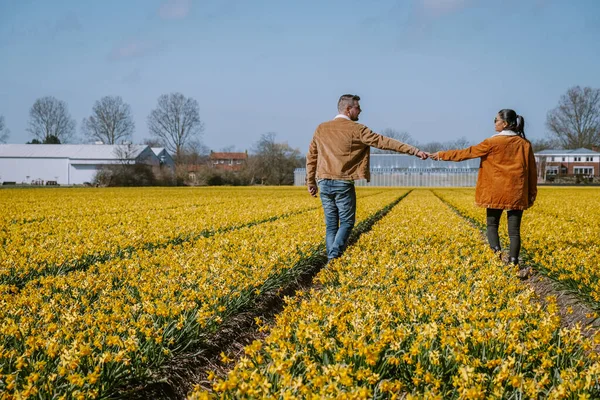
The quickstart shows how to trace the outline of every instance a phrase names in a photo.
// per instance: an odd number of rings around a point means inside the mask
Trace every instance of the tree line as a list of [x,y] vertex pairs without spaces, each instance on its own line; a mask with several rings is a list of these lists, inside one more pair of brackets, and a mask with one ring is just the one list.
[[[600,89],[576,86],[569,89],[560,97],[558,105],[547,113],[546,119],[547,137],[536,140],[537,147],[552,147],[568,149],[596,147],[600,146]],[[152,137],[151,142],[161,145],[177,158],[182,155],[187,146],[198,147],[196,141],[204,130],[197,101],[180,93],[162,94],[158,99],[156,108],[151,111],[147,118],[148,127]],[[120,96],[105,96],[94,103],[91,115],[81,121],[81,134],[88,140],[101,142],[105,144],[117,144],[125,140],[130,139],[135,129],[131,108]],[[67,103],[52,96],[46,96],[36,100],[30,110],[27,130],[32,136],[32,143],[67,143],[74,139],[77,124],[68,111]],[[450,145],[458,147],[467,143],[465,138],[452,142],[432,142],[419,145],[423,148],[440,149]],[[383,134],[414,145],[418,144],[408,133],[387,129]],[[0,143],[6,143],[10,135],[4,116],[0,114]]]
[[[391,128],[387,128],[381,131],[382,135],[392,138],[401,142],[409,144],[419,148],[421,150],[427,152],[433,152],[446,150],[464,148],[472,144],[463,136],[457,139],[443,142],[436,141],[432,141],[424,143],[421,143],[413,138],[408,132],[404,131],[401,132]],[[372,154],[394,154],[394,151],[383,150],[372,148],[371,151]]]
[[[152,136],[152,141],[164,147],[176,158],[181,155],[187,143],[202,134],[204,127],[200,117],[199,105],[195,99],[186,97],[180,93],[162,94],[158,99],[156,108],[151,111],[147,118],[149,131]],[[89,141],[98,142],[105,144],[119,144],[132,138],[135,127],[130,105],[124,102],[120,96],[105,96],[93,104],[91,116],[82,119],[81,132],[83,137]],[[27,131],[34,137],[30,143],[68,143],[73,140],[76,132],[76,123],[69,113],[67,103],[52,96],[46,96],[36,100],[30,110]]]
[[[209,150],[202,144],[201,137],[204,131],[204,124],[200,117],[200,109],[197,101],[180,93],[172,93],[159,96],[156,107],[148,114],[147,123],[151,137],[144,144],[166,148],[178,165],[206,164]],[[546,124],[549,133],[547,137],[533,141],[535,151],[551,148],[570,149],[600,147],[600,89],[574,86],[559,98],[558,105],[547,113]],[[245,171],[237,174],[205,170],[205,181],[216,183],[221,182],[228,184],[293,184],[293,169],[304,165],[304,159],[299,150],[291,148],[288,144],[277,142],[275,133],[270,132],[262,135],[252,148]],[[119,96],[105,96],[93,104],[91,114],[80,122],[80,132],[86,140],[107,144],[121,144],[132,138],[135,126],[130,106]],[[42,143],[70,143],[76,135],[76,123],[69,113],[67,103],[52,96],[36,99],[30,110],[27,130],[32,136],[31,144]],[[425,151],[433,151],[467,147],[470,143],[464,138],[446,142],[419,143],[408,133],[388,128],[383,130],[382,134],[419,147]],[[10,134],[4,116],[0,115],[0,143],[6,143]],[[374,153],[386,152],[374,149]],[[180,171],[184,176],[186,171]]]
[[[148,114],[147,123],[151,138],[146,140],[145,144],[155,147],[164,147],[173,157],[176,163],[175,176],[159,180],[163,182],[170,181],[185,185],[188,173],[187,168],[190,164],[202,167],[200,181],[207,184],[252,184],[285,185],[293,183],[293,170],[304,165],[304,159],[298,149],[294,149],[284,142],[277,142],[275,133],[271,132],[263,134],[253,147],[245,168],[241,173],[213,170],[209,163],[209,150],[202,144],[201,137],[204,131],[204,124],[200,117],[200,109],[197,101],[180,93],[162,94],[158,99],[157,106]],[[91,115],[83,119],[80,125],[80,133],[88,141],[106,144],[128,144],[135,130],[135,126],[130,105],[124,102],[120,96],[105,96],[94,103]],[[36,100],[30,109],[27,130],[33,138],[28,144],[58,144],[72,142],[76,135],[76,123],[69,113],[67,103],[50,95]],[[142,173],[127,166],[116,165],[107,168],[97,177],[105,183],[120,185],[154,182],[147,172]],[[4,117],[0,115],[0,141],[4,143],[8,139],[10,132],[6,127]]]

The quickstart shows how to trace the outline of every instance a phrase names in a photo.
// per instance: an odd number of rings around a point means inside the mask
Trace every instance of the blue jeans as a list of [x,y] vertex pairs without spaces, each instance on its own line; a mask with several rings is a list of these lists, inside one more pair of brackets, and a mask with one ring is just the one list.
[[327,255],[329,260],[339,257],[343,252],[346,246],[351,232],[355,224],[356,206],[356,194],[354,184],[350,181],[323,179],[318,182],[321,200],[325,215],[326,231],[326,241]]

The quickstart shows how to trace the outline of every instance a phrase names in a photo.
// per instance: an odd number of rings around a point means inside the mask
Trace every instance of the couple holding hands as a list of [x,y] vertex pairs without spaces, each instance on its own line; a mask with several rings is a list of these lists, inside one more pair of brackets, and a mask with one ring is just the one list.
[[[487,235],[490,247],[497,252],[501,250],[498,232],[499,221],[503,210],[507,210],[508,230],[510,240],[509,263],[518,266],[520,247],[520,228],[523,211],[533,205],[537,194],[537,171],[532,147],[524,132],[524,119],[513,110],[507,109],[500,110],[494,119],[496,134],[473,146],[463,149],[426,153],[415,147],[378,134],[358,122],[360,112],[360,96],[345,94],[338,100],[338,113],[333,120],[320,124],[314,133],[306,158],[306,181],[309,193],[315,197],[319,191],[325,216],[327,256],[329,260],[339,257],[344,250],[355,222],[356,200],[354,179],[370,179],[369,161],[370,147],[410,154],[420,158],[447,161],[461,161],[474,158],[482,158],[476,186],[475,204],[486,209],[487,217]],[[531,269],[519,269],[519,277],[527,278]]]

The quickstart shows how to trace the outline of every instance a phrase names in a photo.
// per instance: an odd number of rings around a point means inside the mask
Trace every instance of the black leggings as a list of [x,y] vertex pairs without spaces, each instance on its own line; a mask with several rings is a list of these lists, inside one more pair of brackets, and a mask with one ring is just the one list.
[[[508,226],[508,232],[510,241],[509,256],[514,259],[518,260],[521,245],[520,234],[520,229],[523,212],[523,210],[507,210]],[[487,235],[490,247],[495,250],[499,251],[501,249],[498,232],[499,224],[503,209],[493,209],[487,208]]]

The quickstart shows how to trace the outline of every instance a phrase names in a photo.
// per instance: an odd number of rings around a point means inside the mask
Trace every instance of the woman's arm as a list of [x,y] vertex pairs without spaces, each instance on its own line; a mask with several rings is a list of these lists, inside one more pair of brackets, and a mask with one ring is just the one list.
[[440,161],[461,161],[481,157],[486,155],[490,152],[491,148],[490,142],[487,139],[482,142],[476,145],[463,149],[458,150],[454,150],[442,151],[435,153]]

